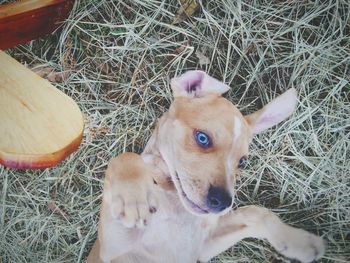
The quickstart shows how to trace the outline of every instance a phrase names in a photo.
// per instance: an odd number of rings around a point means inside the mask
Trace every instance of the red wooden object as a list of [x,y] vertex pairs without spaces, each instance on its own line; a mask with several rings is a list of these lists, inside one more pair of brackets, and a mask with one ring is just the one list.
[[0,5],[0,49],[4,49],[12,47],[19,44],[25,43],[31,40],[47,34],[54,30],[68,17],[69,13],[73,6],[74,0],[26,0],[24,1],[20,1],[8,4]]

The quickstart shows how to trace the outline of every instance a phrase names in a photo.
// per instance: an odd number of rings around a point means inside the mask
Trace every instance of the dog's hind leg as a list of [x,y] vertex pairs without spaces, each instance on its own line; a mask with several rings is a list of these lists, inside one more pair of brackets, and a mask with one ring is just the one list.
[[287,257],[297,259],[303,262],[310,262],[321,257],[325,251],[323,240],[320,238],[306,231],[292,227],[282,222],[275,214],[264,208],[253,206],[248,206],[239,209],[220,218],[218,223],[211,233],[208,239],[204,243],[199,260],[202,262],[206,262],[220,253],[226,250],[242,239],[250,237],[262,239],[266,239],[280,253]]

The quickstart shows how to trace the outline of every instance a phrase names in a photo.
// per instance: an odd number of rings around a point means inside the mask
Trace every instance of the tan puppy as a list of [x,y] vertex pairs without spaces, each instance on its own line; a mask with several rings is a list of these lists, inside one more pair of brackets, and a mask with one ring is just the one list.
[[[252,136],[282,121],[292,113],[296,104],[296,91],[292,88],[271,102],[262,109],[248,116],[243,116],[233,104],[220,95],[228,90],[227,86],[201,71],[190,71],[172,80],[171,85],[175,99],[168,112],[162,116],[142,156],[145,162],[153,164],[154,169],[137,161],[110,163],[106,176],[115,178],[115,184],[106,184],[104,194],[99,231],[99,239],[89,257],[88,262],[97,262],[96,257],[103,262],[186,262],[206,262],[244,238],[251,237],[266,239],[278,251],[285,256],[307,262],[320,258],[324,252],[324,245],[322,239],[303,230],[294,228],[283,223],[276,215],[264,208],[252,206],[234,209],[234,183],[238,168],[247,160],[248,148]],[[157,188],[151,182],[151,177],[158,183]],[[151,215],[146,211],[154,211],[155,206],[158,211]],[[173,182],[174,188],[169,187],[169,182]]]

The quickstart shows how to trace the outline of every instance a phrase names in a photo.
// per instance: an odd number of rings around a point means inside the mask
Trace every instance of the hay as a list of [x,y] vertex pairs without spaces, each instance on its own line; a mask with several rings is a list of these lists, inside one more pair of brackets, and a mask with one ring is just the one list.
[[[202,1],[200,10],[192,17],[176,25],[170,24],[179,6],[178,1],[131,1],[87,0],[76,2],[74,9],[62,31],[7,51],[13,56],[30,67],[39,64],[46,64],[60,72],[70,71],[69,77],[56,86],[74,99],[85,114],[86,126],[83,141],[79,151],[55,168],[39,171],[17,171],[0,167],[0,253],[2,262],[83,262],[95,238],[101,196],[103,176],[107,161],[113,156],[125,151],[141,152],[152,131],[156,118],[166,111],[172,99],[168,84],[169,78],[188,69],[201,68],[233,87],[226,96],[246,113],[251,112],[290,87],[295,87],[299,93],[299,108],[288,121],[256,137],[251,147],[250,165],[242,172],[238,194],[241,204],[258,204],[270,208],[290,224],[322,235],[329,243],[323,262],[348,262],[350,258],[350,150],[349,58],[350,6],[347,0],[313,1],[218,1]],[[211,262],[273,262],[275,258],[285,261],[267,243],[251,239],[243,241]]]

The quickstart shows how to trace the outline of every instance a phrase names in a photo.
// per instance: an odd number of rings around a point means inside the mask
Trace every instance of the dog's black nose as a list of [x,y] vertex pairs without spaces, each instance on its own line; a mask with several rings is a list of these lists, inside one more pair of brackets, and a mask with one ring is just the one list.
[[208,192],[207,199],[207,205],[209,209],[213,212],[219,212],[225,209],[230,206],[231,206],[232,202],[232,198],[230,194],[223,188],[219,187],[215,187],[211,185]]

